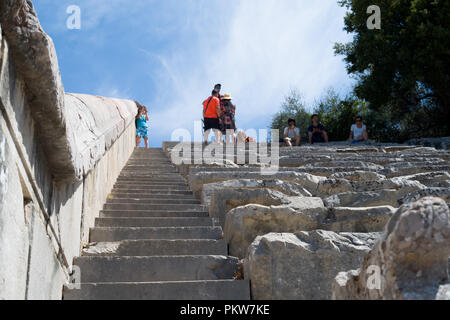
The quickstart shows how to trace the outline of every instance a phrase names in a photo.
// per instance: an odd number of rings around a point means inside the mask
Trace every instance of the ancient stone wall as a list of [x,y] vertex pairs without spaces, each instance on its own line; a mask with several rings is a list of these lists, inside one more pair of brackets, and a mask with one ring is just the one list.
[[105,201],[117,177],[134,149],[136,103],[132,101],[65,93],[61,83],[55,51],[51,39],[42,31],[30,1],[1,1],[0,62],[0,299],[61,299],[63,284],[68,282],[73,258],[80,255],[82,245],[88,242],[88,232]]

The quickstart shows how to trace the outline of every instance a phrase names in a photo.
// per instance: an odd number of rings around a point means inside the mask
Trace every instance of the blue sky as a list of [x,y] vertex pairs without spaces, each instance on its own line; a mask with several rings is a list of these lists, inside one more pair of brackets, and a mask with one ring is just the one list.
[[[150,146],[159,147],[162,141],[169,140],[174,129],[184,128],[192,132],[195,120],[200,120],[202,115],[202,102],[210,93],[215,83],[223,83],[223,93],[231,93],[237,106],[237,126],[245,130],[267,128],[273,114],[278,111],[284,96],[292,89],[299,89],[310,107],[330,86],[344,94],[351,89],[352,81],[346,72],[342,57],[335,57],[332,49],[335,42],[348,42],[351,38],[342,30],[345,10],[337,5],[337,0],[310,1],[306,0],[136,0],[33,0],[35,7],[44,30],[53,38],[57,52],[63,81],[66,92],[83,93],[136,100],[150,108]],[[81,30],[69,30],[65,23],[70,15],[66,11],[69,5],[78,5],[81,10]]]

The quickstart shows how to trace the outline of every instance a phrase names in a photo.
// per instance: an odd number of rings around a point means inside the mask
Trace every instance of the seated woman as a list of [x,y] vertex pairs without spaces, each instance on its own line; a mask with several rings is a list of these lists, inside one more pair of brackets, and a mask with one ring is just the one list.
[[361,116],[357,116],[359,117],[356,117],[356,123],[351,126],[350,136],[349,137],[349,141],[352,141],[352,144],[354,144],[367,141],[368,139],[368,135],[366,127],[363,123],[362,121],[363,121]]
[[144,139],[146,148],[149,148],[148,139],[148,123],[149,119],[147,109],[145,106],[139,106],[138,111],[138,113],[135,118],[137,131],[136,134],[136,145],[137,149],[140,145],[140,143],[142,138]]
[[289,119],[288,122],[288,127],[285,128],[284,133],[284,140],[287,146],[292,147],[292,141],[294,141],[295,145],[296,146],[300,146],[301,138],[300,133],[300,129],[296,127],[296,121],[293,119]]

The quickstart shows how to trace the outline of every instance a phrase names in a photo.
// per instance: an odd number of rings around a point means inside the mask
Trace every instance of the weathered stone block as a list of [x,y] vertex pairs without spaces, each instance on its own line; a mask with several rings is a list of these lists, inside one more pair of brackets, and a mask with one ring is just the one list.
[[450,254],[450,213],[447,205],[442,199],[429,197],[401,207],[389,222],[384,232],[373,248],[365,257],[360,270],[339,273],[333,283],[333,299],[364,299],[377,300],[382,299],[391,300],[440,299],[448,297],[449,280],[448,269],[448,261]]
[[330,231],[316,230],[309,232],[299,232],[294,234],[286,233],[272,233],[257,237],[248,250],[248,255],[245,261],[245,278],[250,280],[251,284],[252,298],[258,300],[302,300],[331,299],[332,282],[336,273],[350,266],[359,266],[365,255],[371,248],[379,235],[370,233],[366,234],[348,233],[337,234]]
[[290,203],[286,205],[274,206],[249,205],[236,208],[227,213],[225,223],[224,234],[229,246],[229,250],[230,254],[241,258],[245,257],[248,248],[257,235],[263,235],[272,232],[293,232],[301,230],[316,230],[327,213],[320,198],[306,197],[292,197]]

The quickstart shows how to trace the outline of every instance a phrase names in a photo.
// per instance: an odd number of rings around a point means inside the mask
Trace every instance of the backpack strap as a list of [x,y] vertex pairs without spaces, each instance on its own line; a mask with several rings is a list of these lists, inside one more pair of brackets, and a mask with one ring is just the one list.
[[210,103],[213,98],[212,95],[208,102],[206,106],[205,108],[204,106],[203,113],[203,118],[205,118],[205,115],[208,109]]

